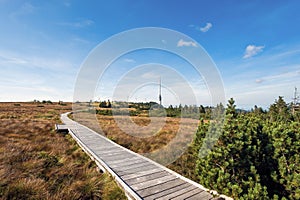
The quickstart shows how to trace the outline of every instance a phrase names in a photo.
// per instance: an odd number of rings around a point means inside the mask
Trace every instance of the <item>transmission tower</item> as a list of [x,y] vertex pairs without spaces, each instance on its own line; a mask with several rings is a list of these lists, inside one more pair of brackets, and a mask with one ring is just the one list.
[[292,98],[293,100],[293,104],[292,111],[294,115],[295,113],[295,111],[300,108],[298,101],[299,101],[299,97],[297,91],[297,87],[295,87],[294,93],[294,97]]
[[161,78],[160,76],[159,83],[159,98],[160,106],[162,106],[162,101],[161,88]]

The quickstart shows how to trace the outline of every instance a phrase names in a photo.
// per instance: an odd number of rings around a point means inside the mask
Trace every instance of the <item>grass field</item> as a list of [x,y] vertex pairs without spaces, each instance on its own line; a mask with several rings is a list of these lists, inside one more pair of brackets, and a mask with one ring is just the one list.
[[54,128],[54,124],[60,122],[60,114],[71,110],[71,104],[66,104],[60,105],[55,103],[51,104],[33,103],[0,103],[0,199],[126,199],[123,192],[121,191],[111,177],[106,174],[101,174],[94,163],[86,156],[69,135],[65,136],[55,133]]

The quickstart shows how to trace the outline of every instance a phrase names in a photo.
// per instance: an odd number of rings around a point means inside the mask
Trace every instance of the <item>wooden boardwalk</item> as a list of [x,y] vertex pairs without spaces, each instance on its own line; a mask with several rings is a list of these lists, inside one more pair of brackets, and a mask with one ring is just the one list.
[[157,163],[151,160],[129,150],[113,142],[92,130],[68,118],[66,113],[61,115],[61,119],[65,125],[55,127],[58,129],[68,127],[70,134],[90,157],[94,160],[101,169],[110,173],[124,190],[129,199],[143,199],[148,200],[153,199],[162,200],[171,199],[178,200],[187,199],[202,200],[214,199],[212,195],[205,188],[198,184]]

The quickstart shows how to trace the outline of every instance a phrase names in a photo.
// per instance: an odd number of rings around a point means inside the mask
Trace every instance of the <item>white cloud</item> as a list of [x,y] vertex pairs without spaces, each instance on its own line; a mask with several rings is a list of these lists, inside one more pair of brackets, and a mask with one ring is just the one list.
[[133,59],[125,58],[124,61],[130,63],[134,63],[137,62]]
[[27,55],[21,54],[15,52],[11,52],[3,50],[0,49],[0,67],[11,67],[11,68],[15,67],[19,67],[31,69],[37,68],[38,69],[50,70],[55,71],[74,70],[75,66],[75,65],[70,62],[69,60],[62,58],[57,57],[57,58],[38,56]]
[[13,56],[11,57],[3,55],[2,56],[0,52],[0,67],[1,65],[10,64],[26,64],[28,63],[25,59]]
[[265,80],[261,79],[256,79],[255,82],[258,83],[258,84],[263,82]]
[[207,24],[203,27],[200,27],[192,24],[188,26],[194,28],[195,30],[203,32],[203,33],[209,31],[212,27],[212,23],[208,23],[210,22],[206,23]]
[[299,79],[300,73],[300,67],[299,69],[295,71],[291,71],[282,73],[274,74],[276,75],[271,75],[260,78],[262,79],[257,79],[261,81],[260,82],[264,81],[275,82],[289,81],[295,79],[293,78]]
[[190,41],[185,41],[182,39],[180,39],[177,44],[177,47],[181,47],[185,46],[189,47],[190,46],[197,47],[197,46],[196,42]]
[[201,27],[198,29],[202,32],[206,32],[208,31],[212,28],[212,24],[210,23],[206,23],[206,26],[205,27]]
[[241,72],[239,76],[228,78],[225,82],[227,97],[232,97],[236,100],[238,107],[247,108],[252,108],[255,104],[266,108],[279,96],[284,96],[287,102],[290,102],[291,96],[292,98],[293,86],[300,86],[300,67],[298,64],[298,69],[293,66],[285,66],[286,72],[278,72],[278,70],[274,68],[274,71],[270,72],[271,71],[266,72],[265,75],[257,76],[257,71],[252,73],[247,71],[248,72]]
[[76,73],[74,66],[67,60],[55,59],[47,57],[39,58],[23,55],[23,56],[12,53],[4,52],[0,50],[0,88],[1,92],[0,101],[26,101],[35,99],[44,100],[42,99],[59,100],[66,100],[70,101],[72,97],[72,88]]
[[92,43],[88,40],[78,37],[73,37],[71,40],[78,43],[85,44],[89,44]]
[[67,26],[75,28],[81,28],[89,26],[94,24],[94,21],[93,20],[85,19],[87,20],[82,20],[75,22],[66,22],[56,23],[59,25],[63,26]]
[[233,97],[236,101],[238,107],[243,108],[249,109],[256,105],[261,106],[267,109],[274,101],[279,96],[283,96],[287,102],[290,102],[293,94],[293,90],[295,85],[299,85],[300,83],[298,80],[294,79],[293,84],[291,84],[290,80],[285,79],[283,80],[278,80],[271,83],[257,84],[253,85],[244,83],[239,83],[240,86],[233,87],[227,88],[228,97]]
[[253,57],[254,56],[261,52],[262,52],[265,47],[266,46],[258,46],[252,45],[248,45],[245,50],[244,56],[243,57],[244,59]]

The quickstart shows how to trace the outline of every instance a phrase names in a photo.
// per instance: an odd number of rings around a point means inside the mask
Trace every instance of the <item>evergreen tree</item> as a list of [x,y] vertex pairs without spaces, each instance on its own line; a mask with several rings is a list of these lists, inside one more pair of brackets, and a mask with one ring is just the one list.
[[[270,107],[268,112],[262,110],[262,108],[255,106],[251,113],[243,113],[237,112],[234,100],[231,98],[228,102],[226,110],[226,115],[223,128],[219,125],[224,121],[220,120],[215,120],[211,121],[209,126],[202,121],[196,135],[194,142],[194,147],[195,151],[199,151],[196,167],[196,174],[200,183],[209,188],[237,199],[300,199],[300,122],[291,112],[283,97],[279,97]],[[222,109],[222,105],[214,109],[214,113]],[[216,138],[217,133],[221,133],[220,137]],[[206,150],[211,148],[211,151]]]
[[253,110],[252,108],[252,112],[257,115],[260,115],[265,113],[263,109],[261,108],[263,107],[259,107],[256,105],[255,105]]
[[[260,176],[257,172],[256,166],[254,165],[257,154],[260,153],[256,143],[258,143],[255,130],[257,124],[252,125],[243,121],[243,119],[238,117],[233,98],[228,101],[226,112],[226,116],[223,130],[217,130],[218,126],[211,125],[213,131],[223,131],[212,151],[208,153],[208,155],[204,157],[199,157],[197,163],[196,172],[201,183],[207,187],[228,195],[234,198],[247,199],[267,199],[267,192],[266,187],[263,187],[260,182]],[[205,145],[210,138],[204,139],[202,144]],[[203,133],[198,133],[198,135],[203,135]],[[254,122],[259,122],[259,119]]]
[[99,107],[102,108],[106,108],[107,106],[107,105],[106,101],[102,101],[101,103],[100,101]]
[[205,109],[203,105],[200,105],[199,110],[200,115],[201,114],[205,114],[206,113]]
[[284,100],[282,96],[279,96],[278,100],[276,100],[274,104],[271,105],[269,111],[270,121],[280,121],[289,122],[292,118],[292,116],[288,108],[288,106]]
[[282,121],[278,121],[271,124],[270,125],[269,133],[272,138],[272,145],[273,143],[274,152],[271,156],[276,162],[276,167],[272,171],[272,178],[276,184],[273,188],[275,195],[291,199],[300,199],[300,158],[299,154],[300,150],[300,126],[299,122],[286,123]]
[[110,101],[109,99],[106,105],[107,108],[111,108],[112,106],[111,102]]

